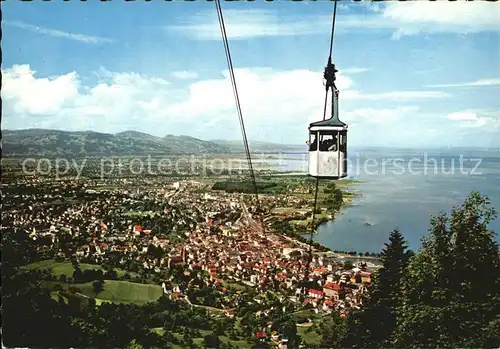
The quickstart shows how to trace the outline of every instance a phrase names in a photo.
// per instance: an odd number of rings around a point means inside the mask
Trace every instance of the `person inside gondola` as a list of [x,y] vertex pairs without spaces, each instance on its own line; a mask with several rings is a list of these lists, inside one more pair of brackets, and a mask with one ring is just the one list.
[[317,149],[317,138],[318,137],[314,136],[314,139],[312,143],[309,141],[306,142],[306,143],[309,147],[309,151],[316,151]]
[[321,151],[327,151],[328,147],[328,139],[324,139],[320,142],[319,149]]
[[320,147],[320,151],[336,151],[337,147],[337,143],[336,136],[330,136],[334,138],[332,138],[326,139],[321,142]]
[[327,150],[330,151],[337,151],[337,137],[335,136],[333,136],[333,139],[331,139],[328,145],[328,146]]

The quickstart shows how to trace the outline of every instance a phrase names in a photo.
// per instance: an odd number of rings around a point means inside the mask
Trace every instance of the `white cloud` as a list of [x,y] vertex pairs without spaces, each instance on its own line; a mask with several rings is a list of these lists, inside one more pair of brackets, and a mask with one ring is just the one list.
[[479,117],[473,122],[462,123],[460,126],[460,127],[467,128],[483,128],[483,127],[491,124],[491,120],[488,118],[483,117]]
[[476,113],[472,112],[455,112],[447,115],[448,119],[455,120],[476,120],[477,118],[477,117]]
[[[288,119],[292,115],[303,116],[312,110],[321,107],[318,102],[323,94],[324,88],[321,83],[322,74],[306,70],[299,70],[279,72],[269,69],[260,68],[258,69],[235,69],[235,75],[243,113],[262,122],[271,117],[274,121]],[[207,114],[219,115],[224,112],[233,117],[235,110],[235,103],[227,70],[225,70],[223,79],[203,80],[190,85],[189,98],[183,102],[171,106],[167,109],[167,113],[182,115],[186,117],[196,118],[200,115]],[[347,90],[353,83],[351,79],[343,74],[338,76],[338,88]],[[303,89],[292,88],[298,80],[302,83]],[[278,105],[280,112],[276,113]]]
[[158,114],[158,110],[162,105],[162,100],[175,97],[169,82],[162,79],[147,77],[134,73],[115,73],[102,69],[97,74],[99,82],[92,86],[83,86],[78,76],[75,72],[52,78],[41,78],[36,76],[36,72],[31,70],[30,65],[16,65],[3,71],[3,84],[2,89],[4,122],[16,128],[41,127],[57,128],[86,129],[91,128],[105,132],[115,130],[119,131],[123,128],[133,128],[145,121],[153,121]]
[[[349,5],[349,9],[342,9],[338,15],[336,30],[343,32],[355,29],[384,29],[393,31],[393,38],[397,39],[405,36],[423,33],[429,34],[440,33],[475,33],[485,31],[500,31],[500,6],[484,1],[438,1],[434,2],[422,1],[396,2],[391,1],[381,4],[363,2]],[[264,10],[224,10],[224,16],[228,38],[233,39],[244,39],[268,36],[329,35],[331,23],[331,14],[303,14],[299,16],[282,15],[278,11]],[[222,40],[215,10],[198,14],[177,25],[169,26],[168,30],[174,30],[193,39],[204,40]],[[351,14],[351,8],[364,9],[364,14]]]
[[172,75],[177,78],[183,80],[191,79],[195,79],[199,76],[198,75],[196,72],[183,70],[184,71],[178,71],[172,72]]
[[447,1],[412,1],[408,2],[388,2],[381,16],[388,21],[400,25],[394,34],[396,38],[407,35],[411,35],[422,33],[455,32],[458,33],[473,33],[488,30],[495,31],[500,30],[500,7],[492,3],[485,1],[455,1],[451,2]]
[[[232,89],[227,70],[220,78],[193,82],[186,88],[162,79],[128,72],[118,73],[102,69],[95,74],[97,81],[91,85],[84,85],[75,72],[52,78],[39,77],[28,65],[16,65],[3,71],[4,128],[22,128],[37,127],[78,130],[87,129],[113,133],[133,129],[162,136],[168,133],[187,134],[206,139],[241,137]],[[307,123],[321,119],[323,112],[324,87],[322,83],[322,73],[308,70],[278,71],[268,68],[235,69],[235,74],[246,128],[250,139],[275,140],[299,143],[307,135]],[[438,91],[397,91],[368,94],[356,89],[356,83],[350,75],[338,74],[337,85],[341,92],[341,119],[353,127],[353,139],[361,143],[376,130],[378,136],[404,140],[397,130],[414,131],[414,126],[408,126],[407,121],[420,118],[419,101],[448,96]],[[364,101],[393,101],[394,107],[378,108],[365,108],[359,105]],[[378,123],[386,125],[387,129],[376,129]],[[433,118],[428,124],[435,127]],[[296,88],[299,80],[301,88]]]
[[13,67],[2,72],[3,84],[1,92],[4,104],[9,106],[14,113],[39,114],[46,114],[55,113],[62,109],[78,97],[79,80],[76,71],[53,78],[35,78],[35,71],[32,71],[28,65],[14,65]]
[[371,14],[363,15],[350,15],[339,17],[338,26],[339,30],[362,28],[369,29],[382,29],[393,30],[392,38],[397,39],[406,36],[419,34],[454,33],[466,34],[487,31],[500,31],[500,7],[487,1],[462,1],[390,1],[383,4],[372,3],[363,5],[370,10]]
[[463,111],[451,113],[447,115],[447,118],[456,122],[459,122],[459,127],[464,128],[481,128],[485,131],[489,131],[498,133],[500,129],[500,110],[481,110],[479,111]]
[[19,21],[3,21],[3,24],[37,33],[51,36],[59,38],[69,39],[71,40],[78,41],[90,44],[110,43],[114,41],[110,39],[102,37],[79,34],[41,27]]
[[[276,36],[291,36],[301,34],[314,34],[321,31],[321,25],[311,25],[311,22],[306,18],[289,18],[285,19],[276,12],[265,10],[257,10],[223,10],[225,28],[228,39],[245,39],[253,37]],[[176,25],[170,26],[167,29],[176,31],[182,34],[198,40],[221,40],[221,34],[215,10],[198,14],[190,18],[187,22]]]
[[500,78],[490,78],[488,79],[482,79],[470,82],[459,83],[453,84],[446,84],[428,85],[428,87],[436,87],[440,88],[445,87],[473,87],[494,86],[500,86]]

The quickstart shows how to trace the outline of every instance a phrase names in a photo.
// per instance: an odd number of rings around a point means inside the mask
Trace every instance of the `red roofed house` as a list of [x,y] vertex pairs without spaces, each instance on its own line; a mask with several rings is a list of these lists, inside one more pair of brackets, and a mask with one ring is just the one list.
[[324,297],[325,293],[321,291],[314,289],[309,289],[308,292],[309,297],[317,299],[322,299]]
[[140,225],[136,225],[134,228],[134,232],[137,234],[140,234],[141,230],[142,232],[142,227]]
[[333,301],[329,299],[327,299],[324,303],[324,305],[330,308],[331,308],[335,305]]
[[344,296],[345,292],[344,288],[340,285],[335,283],[327,283],[323,288],[323,290],[326,296],[330,297],[336,300],[338,300]]
[[262,341],[263,340],[267,337],[267,333],[264,331],[258,331],[260,332],[256,332],[256,337]]
[[363,271],[359,272],[359,273],[361,277],[361,282],[364,283],[371,283],[371,273],[369,272]]
[[278,273],[277,276],[280,280],[281,281],[282,281],[288,277],[286,275],[282,273]]
[[324,267],[319,267],[321,268],[314,268],[313,270],[313,274],[318,275],[325,274],[323,273],[328,273],[328,269]]

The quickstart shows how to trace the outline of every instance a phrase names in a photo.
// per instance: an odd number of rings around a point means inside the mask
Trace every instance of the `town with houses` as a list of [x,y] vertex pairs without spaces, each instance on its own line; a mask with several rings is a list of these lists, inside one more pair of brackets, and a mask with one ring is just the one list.
[[[99,265],[108,264],[125,271],[128,281],[153,283],[160,287],[162,294],[172,300],[219,311],[229,318],[235,317],[240,307],[251,304],[257,309],[256,316],[266,316],[270,310],[266,295],[272,293],[285,312],[296,313],[306,310],[318,316],[337,312],[343,317],[349,316],[350,310],[362,308],[364,295],[371,282],[371,274],[377,266],[369,262],[354,263],[345,260],[346,255],[323,250],[278,231],[272,223],[283,218],[278,214],[272,214],[274,208],[283,207],[305,211],[311,204],[311,198],[293,195],[302,191],[296,186],[284,195],[260,195],[258,209],[252,194],[212,190],[212,183],[185,178],[161,181],[149,179],[131,179],[92,181],[63,180],[56,182],[39,177],[22,177],[14,188],[5,185],[6,199],[4,205],[9,215],[3,219],[17,231],[27,235],[36,245],[39,253],[60,262],[67,261]],[[264,327],[254,334],[257,340],[271,342],[282,348],[286,347],[287,338]],[[208,287],[214,294],[209,302],[201,300],[195,292]],[[309,326],[313,321],[309,319],[300,326]]]

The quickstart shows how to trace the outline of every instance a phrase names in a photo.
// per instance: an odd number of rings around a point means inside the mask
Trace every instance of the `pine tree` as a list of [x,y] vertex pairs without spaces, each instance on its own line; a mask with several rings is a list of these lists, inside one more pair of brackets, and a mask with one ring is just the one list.
[[398,323],[393,342],[400,347],[480,347],[485,348],[498,347],[500,343],[500,291],[500,258],[498,245],[494,239],[494,233],[488,230],[487,226],[496,216],[495,210],[490,207],[488,199],[473,191],[460,207],[454,207],[449,218],[445,213],[431,219],[430,234],[423,242],[421,251],[411,260],[403,287],[404,296],[398,310]]
[[345,342],[345,346],[354,347],[369,347],[371,348],[388,346],[392,334],[396,325],[396,309],[401,297],[401,286],[404,273],[410,254],[403,236],[399,230],[395,229],[390,235],[389,240],[381,254],[382,267],[374,277],[374,281],[362,310],[354,314],[348,319],[349,333]]

